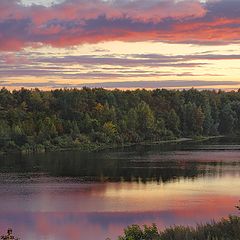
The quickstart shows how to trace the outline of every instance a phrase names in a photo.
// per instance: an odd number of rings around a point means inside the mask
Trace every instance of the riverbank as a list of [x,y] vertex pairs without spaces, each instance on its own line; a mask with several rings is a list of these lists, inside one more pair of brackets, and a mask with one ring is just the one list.
[[199,136],[180,138],[166,140],[158,141],[154,141],[144,142],[133,144],[135,145],[139,144],[140,145],[155,145],[162,144],[173,143],[190,142],[190,141],[197,142],[199,141],[200,142],[209,140],[214,139],[226,137],[227,136],[221,135],[217,135],[219,136]]
[[170,144],[174,144],[186,142],[199,142],[206,141],[211,139],[222,138],[226,136],[220,135],[218,136],[208,136],[186,137],[169,139],[157,141],[148,141],[129,143],[117,144],[95,143],[69,143],[65,145],[60,146],[58,145],[49,144],[49,143],[45,145],[41,144],[35,145],[32,146],[28,145],[25,146],[7,149],[7,148],[0,150],[0,155],[6,154],[9,153],[15,153],[30,154],[35,153],[54,152],[67,151],[76,150],[84,152],[96,152],[105,150],[110,149],[114,149],[135,146],[148,146],[153,145]]
[[138,240],[142,239],[155,240],[240,240],[240,217],[236,216],[229,216],[229,218],[220,220],[219,222],[212,221],[211,223],[203,224],[199,224],[195,227],[176,226],[166,229],[162,231],[159,231],[156,225],[149,226],[145,226],[142,228],[137,225],[133,225],[128,227],[124,230],[124,235],[119,237],[118,240]]

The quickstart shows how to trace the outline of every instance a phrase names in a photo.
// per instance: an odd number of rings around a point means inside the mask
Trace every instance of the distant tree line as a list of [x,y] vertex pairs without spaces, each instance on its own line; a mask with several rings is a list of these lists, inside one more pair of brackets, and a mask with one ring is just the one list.
[[25,89],[10,92],[3,87],[0,91],[0,150],[5,151],[11,150],[32,151],[40,151],[64,148],[80,148],[84,149],[96,146],[117,145],[147,141],[157,141],[182,137],[236,134],[240,133],[240,92],[207,91],[187,90],[182,91],[158,89],[150,91],[144,90],[127,91],[84,88],[80,90],[74,89],[65,89],[50,91],[31,90]]

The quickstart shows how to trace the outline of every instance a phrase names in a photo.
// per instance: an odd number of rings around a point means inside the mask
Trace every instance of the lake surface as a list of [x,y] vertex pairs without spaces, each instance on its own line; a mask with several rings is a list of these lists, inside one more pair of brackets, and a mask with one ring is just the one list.
[[104,240],[108,237],[114,239],[121,234],[127,225],[136,224],[148,224],[155,223],[161,228],[175,224],[192,225],[217,219],[237,213],[234,207],[240,199],[240,141],[236,139],[220,139],[197,143],[189,142],[174,144],[134,147],[88,154],[75,151],[55,153],[38,154],[27,156],[16,155],[0,156],[0,234],[4,233],[8,227],[12,227],[17,236],[24,240]]

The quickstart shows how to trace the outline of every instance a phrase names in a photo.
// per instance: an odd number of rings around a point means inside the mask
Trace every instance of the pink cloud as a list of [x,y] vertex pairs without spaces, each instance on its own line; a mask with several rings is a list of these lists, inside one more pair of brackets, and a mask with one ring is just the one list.
[[8,54],[7,54],[3,56],[3,61],[7,64],[25,64],[30,63],[29,59],[25,56],[17,56],[16,54],[12,53]]
[[18,0],[2,0],[0,9],[1,19],[18,19],[30,17],[34,23],[41,24],[53,19],[65,20],[84,19],[84,20],[96,18],[104,15],[107,19],[128,17],[135,20],[154,21],[159,21],[164,18],[169,17],[175,18],[196,17],[200,17],[204,15],[206,11],[199,1],[193,0],[188,0],[177,2],[174,0],[159,0],[161,1],[150,0],[147,2],[142,0],[128,1],[112,1],[92,0],[88,1],[82,0],[67,0],[62,3],[47,7],[38,5],[24,6],[20,4]]
[[240,18],[238,15],[230,14],[232,9],[240,9],[240,5],[231,0],[227,4],[226,0],[214,2],[211,1],[204,4],[197,0],[185,0],[181,1],[169,0],[138,0],[132,1],[126,0],[110,1],[92,0],[88,1],[82,0],[67,0],[62,3],[53,5],[49,7],[37,5],[25,6],[20,4],[19,0],[2,0],[0,8],[0,50],[7,51],[16,51],[28,45],[48,44],[57,47],[64,47],[88,43],[95,43],[103,41],[119,40],[120,41],[144,41],[148,40],[157,41],[194,43],[205,44],[225,44],[239,42]]

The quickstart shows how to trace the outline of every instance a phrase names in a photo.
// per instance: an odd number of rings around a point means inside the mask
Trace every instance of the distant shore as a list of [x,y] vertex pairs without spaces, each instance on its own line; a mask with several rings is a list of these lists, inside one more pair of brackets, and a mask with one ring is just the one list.
[[75,151],[92,152],[96,152],[106,150],[135,146],[146,146],[155,145],[170,144],[186,142],[197,142],[206,141],[212,139],[222,138],[227,136],[219,135],[217,136],[204,136],[186,137],[170,139],[163,140],[157,141],[146,141],[135,143],[114,144],[110,144],[92,143],[79,145],[78,147],[61,148],[57,146],[54,146],[54,145],[49,148],[43,147],[45,146],[36,147],[32,149],[13,149],[9,150],[7,149],[0,151],[0,155],[11,153],[18,153],[27,154],[38,153],[53,152],[68,151],[77,150]]
[[225,92],[199,91],[193,89],[184,91],[157,89],[150,91],[143,90],[126,91],[84,88],[80,89],[62,89],[51,91],[41,91],[37,89],[28,90],[24,89],[12,92],[2,88],[0,92],[1,105],[0,130],[0,152],[34,153],[75,150],[90,152],[135,145],[149,145],[178,143],[188,141],[203,141],[219,135],[240,134],[240,119],[238,108],[240,101],[238,92],[232,93]]
[[[216,136],[201,136],[189,137],[185,137],[173,139],[157,141],[147,142],[148,141],[140,143],[139,144],[140,145],[154,145],[170,143],[177,143],[193,141],[195,142],[200,141],[207,141],[207,140],[220,138],[227,137],[223,135],[218,135]],[[139,145],[138,144],[137,142],[135,145]]]

